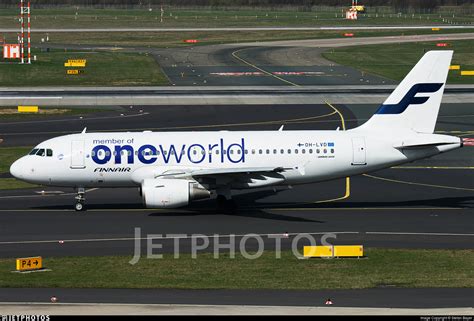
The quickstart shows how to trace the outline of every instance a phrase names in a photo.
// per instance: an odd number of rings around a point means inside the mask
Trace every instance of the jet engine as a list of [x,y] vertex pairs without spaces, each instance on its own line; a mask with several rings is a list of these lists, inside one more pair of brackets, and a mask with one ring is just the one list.
[[197,182],[183,179],[145,179],[142,184],[142,197],[144,205],[148,208],[176,208],[188,205],[190,201],[195,200],[210,198],[210,192]]

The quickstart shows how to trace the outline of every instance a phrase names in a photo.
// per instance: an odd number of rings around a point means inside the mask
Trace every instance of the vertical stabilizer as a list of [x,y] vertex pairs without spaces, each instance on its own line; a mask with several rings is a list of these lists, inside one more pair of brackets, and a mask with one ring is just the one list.
[[388,131],[399,129],[410,129],[416,132],[423,133],[433,133],[435,126],[442,98],[453,53],[453,51],[428,51],[420,60],[392,93],[379,108],[375,114],[364,124],[360,128],[366,130]]

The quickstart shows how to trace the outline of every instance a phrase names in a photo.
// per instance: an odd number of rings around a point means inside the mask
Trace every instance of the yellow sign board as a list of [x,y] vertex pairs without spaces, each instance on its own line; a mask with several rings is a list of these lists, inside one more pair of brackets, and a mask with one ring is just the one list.
[[304,248],[303,253],[304,257],[333,257],[333,246],[304,246]]
[[432,28],[432,31],[440,31],[440,28]]
[[79,70],[67,70],[67,75],[77,75],[79,74]]
[[449,70],[460,70],[460,65],[451,65],[449,68]]
[[464,76],[474,76],[474,71],[461,71],[461,75]]
[[85,59],[70,59],[63,65],[66,67],[86,67],[87,60]]
[[363,255],[363,246],[361,245],[358,245],[354,246],[334,246],[334,256],[337,257],[362,257]]
[[18,106],[18,112],[31,113],[37,113],[39,111],[39,107],[37,106]]
[[363,245],[352,245],[348,246],[344,245],[338,245],[336,246],[304,246],[303,255],[308,258],[311,257],[331,257],[329,258],[336,257],[363,257]]
[[28,258],[20,258],[16,259],[16,270],[19,271],[24,271],[37,270],[42,268],[42,257],[30,257]]

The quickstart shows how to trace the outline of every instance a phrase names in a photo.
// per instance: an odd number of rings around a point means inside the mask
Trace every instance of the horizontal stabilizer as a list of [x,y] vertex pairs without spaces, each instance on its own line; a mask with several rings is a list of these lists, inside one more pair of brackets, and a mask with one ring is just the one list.
[[440,146],[454,144],[460,144],[462,143],[460,138],[451,136],[444,136],[440,139],[436,139],[436,135],[429,135],[431,136],[424,139],[408,140],[397,143],[392,147],[399,149],[405,149],[426,148]]

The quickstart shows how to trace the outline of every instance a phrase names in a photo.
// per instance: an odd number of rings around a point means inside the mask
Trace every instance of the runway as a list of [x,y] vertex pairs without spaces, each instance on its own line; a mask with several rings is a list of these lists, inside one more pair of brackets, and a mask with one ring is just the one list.
[[[331,297],[335,306],[325,308],[333,311],[341,307],[402,308],[432,308],[472,307],[472,300],[473,290],[468,288],[462,289],[439,288],[427,289],[406,289],[402,288],[394,289],[380,288],[356,290],[327,290],[311,291],[293,290],[289,291],[269,290],[195,290],[163,289],[52,289],[48,288],[40,289],[14,289],[0,289],[0,296],[4,302],[26,302],[45,303],[49,302],[51,296],[56,296],[60,303],[88,303],[147,304],[196,305],[196,308],[203,305],[216,305],[223,309],[225,305],[237,307],[246,305],[252,312],[252,307],[263,306],[279,306],[286,307],[291,311],[291,307],[323,307],[326,299]],[[49,304],[50,309],[60,308]],[[147,309],[143,305],[141,309]]]
[[[37,188],[29,190],[6,191],[0,192],[0,257],[36,255],[40,252],[43,256],[133,254],[135,226],[141,228],[141,246],[145,246],[147,234],[184,234],[183,251],[189,250],[189,235],[197,233],[207,235],[219,234],[224,239],[231,235],[239,237],[247,233],[256,233],[264,237],[266,246],[272,248],[274,241],[267,236],[288,233],[289,237],[281,244],[288,249],[297,233],[310,233],[318,239],[325,233],[335,233],[335,244],[362,244],[369,247],[416,248],[472,248],[474,162],[471,147],[400,167],[351,178],[349,184],[345,179],[323,183],[280,188],[276,191],[269,189],[238,193],[235,197],[236,208],[218,209],[213,200],[195,203],[181,210],[154,210],[144,209],[137,189],[107,189],[91,190],[87,195],[88,212],[79,214],[72,210],[74,191],[61,188]],[[146,129],[170,131],[181,130],[276,130],[285,123],[285,130],[308,129],[334,129],[342,124],[340,118],[328,105],[304,105],[208,106],[128,106],[98,114],[90,114],[82,118],[58,116],[45,120],[40,118],[21,122],[17,121],[1,122],[3,146],[31,145],[47,138],[78,131],[87,126],[89,131],[138,130]],[[470,105],[448,104],[442,106],[436,132],[473,137]],[[343,115],[347,129],[365,121],[377,107],[373,105],[336,105]],[[171,250],[173,240],[163,238],[165,252]],[[120,118],[125,110],[136,117]]]

